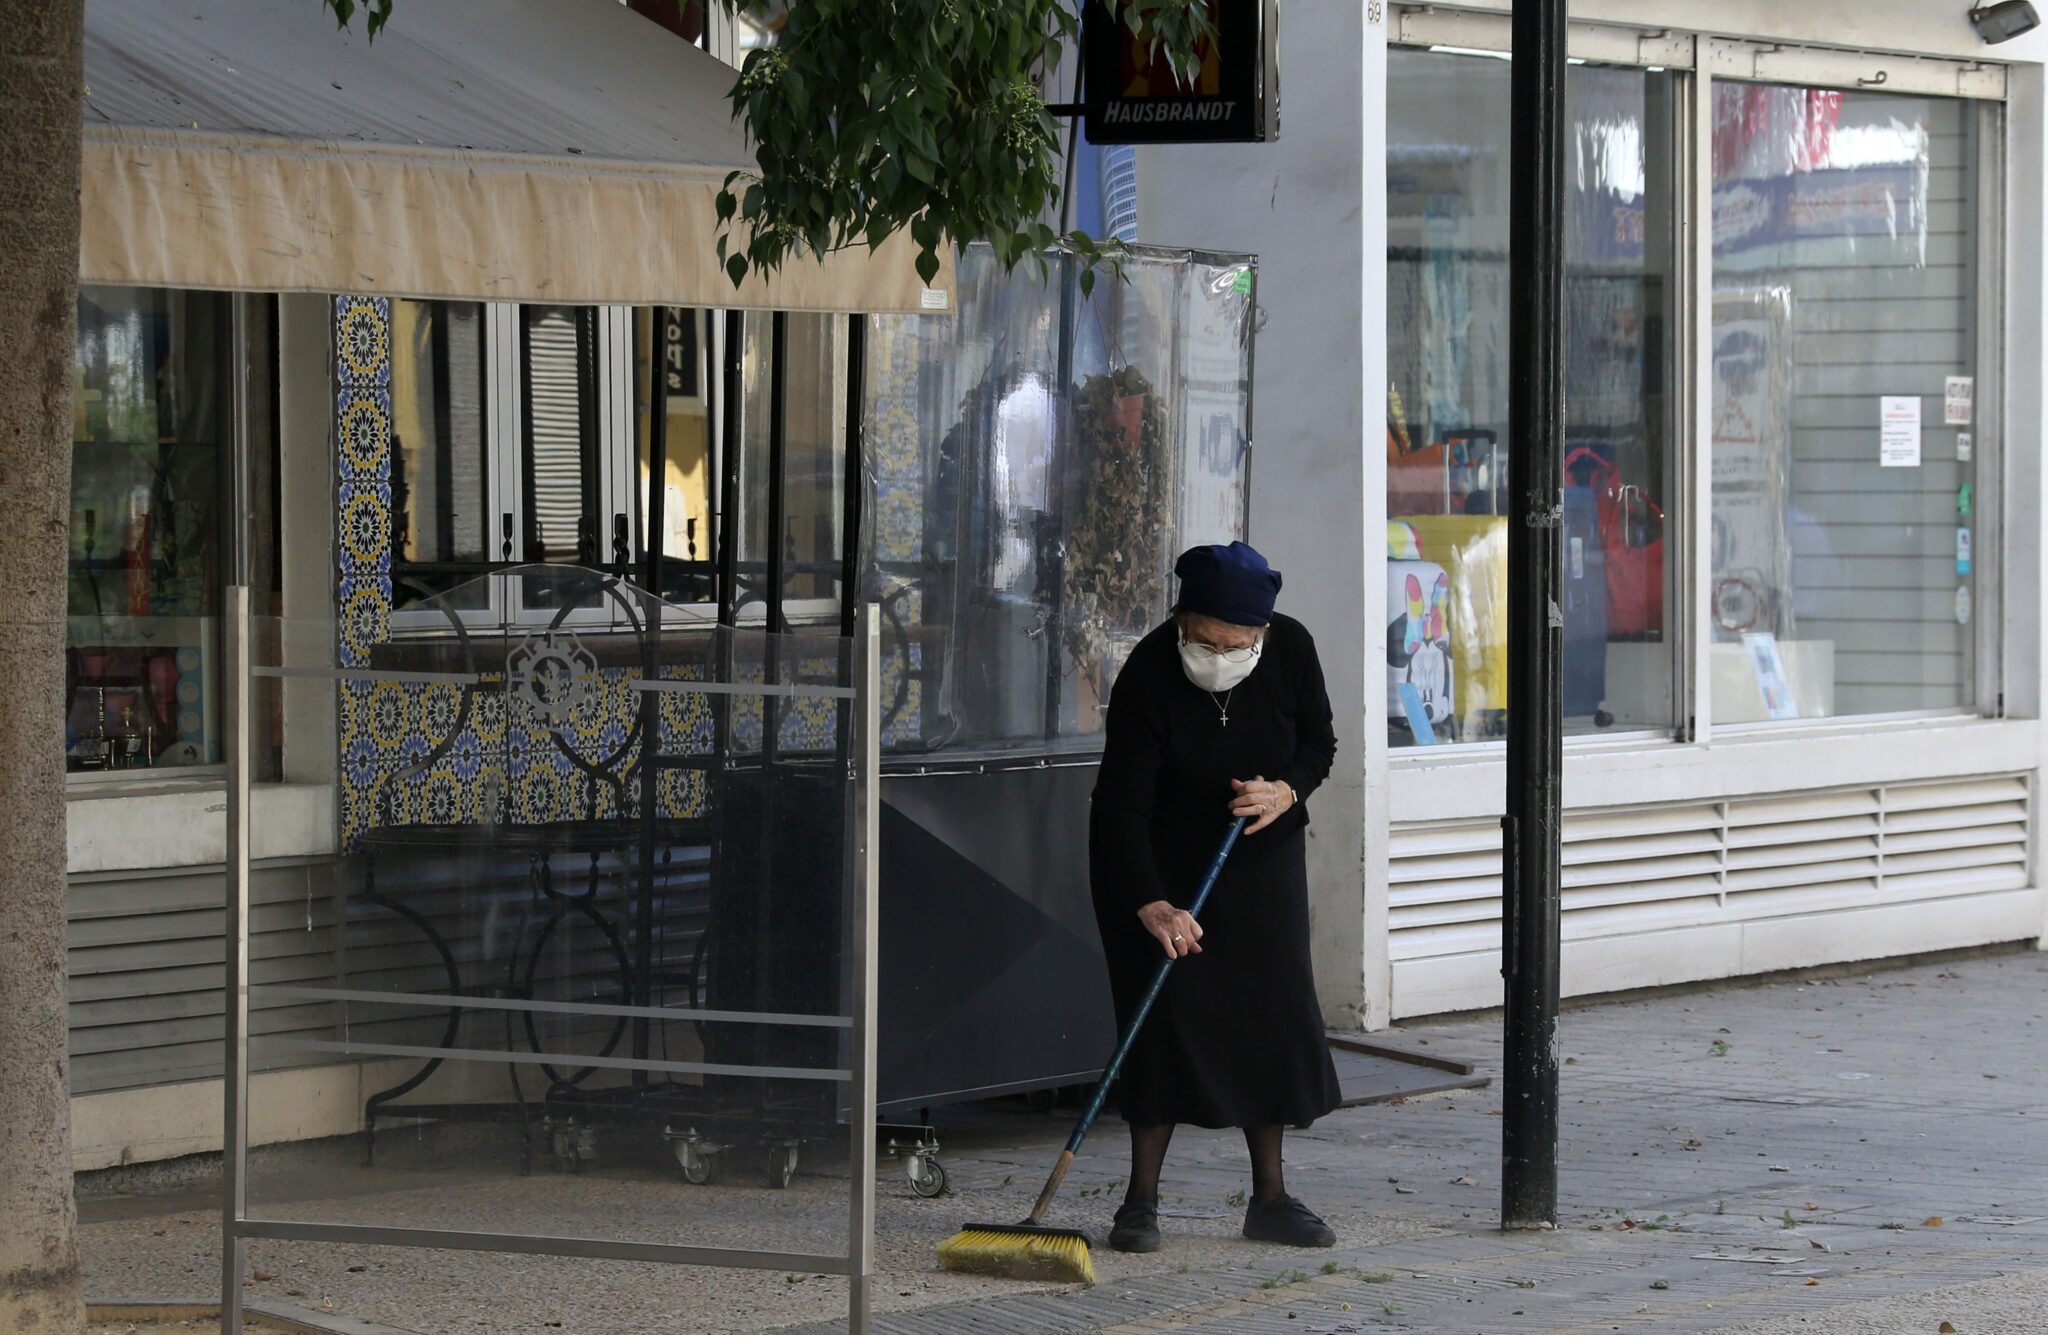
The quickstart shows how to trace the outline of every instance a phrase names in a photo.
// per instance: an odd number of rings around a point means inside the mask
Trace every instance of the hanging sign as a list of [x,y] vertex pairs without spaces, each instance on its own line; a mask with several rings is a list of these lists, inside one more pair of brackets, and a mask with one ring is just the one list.
[[1918,396],[1881,396],[1880,462],[1882,467],[1918,467],[1921,463],[1921,402]]
[[1214,35],[1199,42],[1193,76],[1185,81],[1174,73],[1164,52],[1148,33],[1143,40],[1133,35],[1127,20],[1133,11],[1126,0],[1090,0],[1083,13],[1084,107],[1086,135],[1091,144],[1262,142],[1278,138],[1278,0],[1207,0]]

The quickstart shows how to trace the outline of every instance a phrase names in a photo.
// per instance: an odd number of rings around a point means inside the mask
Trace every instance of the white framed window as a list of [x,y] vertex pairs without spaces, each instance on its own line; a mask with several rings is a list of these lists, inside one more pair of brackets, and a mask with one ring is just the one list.
[[[507,564],[619,565],[639,549],[640,508],[636,490],[633,312],[630,308],[400,300],[393,307],[392,569],[395,631],[420,634],[446,628],[446,613],[417,606]],[[554,623],[563,610],[534,593],[525,607],[498,607],[480,588],[474,604],[454,609],[482,620]],[[570,610],[561,624],[608,625],[613,614],[596,605]]]
[[[505,566],[564,564],[615,570],[642,584],[650,544],[659,550],[658,594],[671,603],[716,615],[719,572],[729,557],[737,590],[732,615],[740,625],[764,622],[770,581],[779,572],[781,613],[789,624],[824,624],[841,615],[847,481],[848,329],[845,316],[741,314],[737,346],[729,348],[725,313],[692,309],[399,300],[393,307],[391,537],[395,632],[412,636],[450,632],[449,611],[477,623],[608,628],[620,613],[600,597],[570,609],[548,601],[543,581],[526,581],[523,606],[497,606],[505,594],[480,583],[466,605],[448,608],[447,594]],[[647,533],[654,492],[652,437],[657,365],[666,409],[660,534]]]

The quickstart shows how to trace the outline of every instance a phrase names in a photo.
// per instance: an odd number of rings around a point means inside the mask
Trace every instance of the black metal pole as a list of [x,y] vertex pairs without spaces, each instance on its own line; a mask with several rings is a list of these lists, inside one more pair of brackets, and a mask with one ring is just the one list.
[[[667,309],[658,307],[649,311],[648,371],[647,493],[643,516],[645,615],[642,652],[642,676],[650,681],[659,677],[662,635],[663,559],[665,554],[668,403],[667,388]],[[654,982],[655,872],[660,811],[661,697],[650,690],[641,694],[639,776],[640,786],[639,895],[636,945],[637,1003],[645,1009],[656,1005]],[[644,1014],[634,1021],[633,1049],[636,1060],[647,1061],[651,1052],[651,1025]],[[646,1070],[634,1071],[633,1087],[644,1090],[650,1082]]]
[[1560,947],[1562,700],[1562,569],[1565,295],[1565,160],[1566,0],[1518,0],[1512,15],[1510,242],[1511,449],[1509,459],[1509,706],[1503,879],[1504,1073],[1502,1223],[1505,1228],[1549,1228],[1557,1219],[1558,1034]]
[[866,462],[864,452],[864,406],[865,400],[866,316],[857,314],[848,317],[846,370],[848,387],[845,404],[841,550],[841,636],[851,640],[857,626],[857,610],[861,600],[859,584],[864,553],[862,535],[866,481]]

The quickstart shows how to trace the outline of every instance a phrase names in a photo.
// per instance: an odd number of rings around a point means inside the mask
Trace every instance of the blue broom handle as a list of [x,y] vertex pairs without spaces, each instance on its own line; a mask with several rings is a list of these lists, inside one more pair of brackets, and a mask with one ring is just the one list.
[[[1130,1022],[1126,1028],[1066,1146],[1067,1153],[1077,1153],[1094,1121],[1100,1112],[1138,1033],[1161,991],[1176,958],[1170,956],[1160,962]],[[1239,816],[1232,823],[1214,857],[1188,911],[1190,916],[1198,919],[1236,842],[1246,826],[1248,818]]]

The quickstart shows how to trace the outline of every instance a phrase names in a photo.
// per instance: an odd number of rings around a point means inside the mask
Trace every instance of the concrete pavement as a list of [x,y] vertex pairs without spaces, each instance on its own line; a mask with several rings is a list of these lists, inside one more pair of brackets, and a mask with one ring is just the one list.
[[[2048,956],[2023,954],[1811,982],[1739,987],[1573,1010],[1565,1018],[1561,1228],[1553,1234],[1502,1234],[1491,1227],[1498,1195],[1499,1089],[1342,1113],[1292,1142],[1296,1193],[1344,1219],[1399,1219],[1428,1233],[1327,1254],[1286,1255],[1248,1248],[1241,1260],[1146,1276],[1060,1297],[1015,1297],[885,1320],[892,1335],[950,1332],[1439,1332],[1930,1332],[2048,1332]],[[1466,1021],[1403,1031],[1403,1038],[1498,1069],[1497,1026]],[[1213,1199],[1207,1168],[1177,1174],[1170,1164],[1166,1191]],[[1093,1172],[1114,1173],[1115,1164],[1099,1145]]]
[[[1166,1250],[1133,1259],[1096,1247],[1101,1286],[1080,1291],[939,1274],[929,1249],[965,1219],[1021,1217],[1066,1128],[1065,1116],[1002,1110],[940,1115],[956,1196],[922,1203],[885,1178],[878,1241],[880,1330],[895,1335],[1310,1331],[1525,1332],[1938,1332],[1946,1320],[1962,1335],[2048,1331],[2048,956],[2029,953],[1810,981],[1739,987],[1579,1008],[1565,1015],[1561,1226],[1555,1233],[1506,1235],[1491,1227],[1498,1203],[1499,1088],[1343,1111],[1290,1140],[1291,1187],[1338,1227],[1337,1251],[1293,1254],[1236,1237],[1246,1176],[1242,1143],[1231,1133],[1183,1132],[1164,1179]],[[609,1335],[663,1331],[837,1331],[844,1286],[834,1279],[565,1261],[256,1243],[259,1292],[407,1330]],[[595,1178],[506,1177],[501,1169],[434,1190],[434,1209],[458,1209],[467,1191],[499,1213],[533,1195],[559,1210],[579,1192],[635,1237],[714,1205],[737,1231],[774,1212],[821,1232],[843,1218],[843,1185],[825,1161],[786,1194],[743,1185],[685,1190],[651,1164],[610,1163]],[[174,1296],[212,1273],[204,1200],[125,1200],[116,1208],[87,1200],[85,1254],[95,1296]],[[1119,1126],[1110,1122],[1090,1144],[1058,1206],[1059,1219],[1104,1233],[1125,1171]],[[1398,1030],[1392,1040],[1498,1069],[1498,1023],[1483,1019]]]

